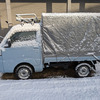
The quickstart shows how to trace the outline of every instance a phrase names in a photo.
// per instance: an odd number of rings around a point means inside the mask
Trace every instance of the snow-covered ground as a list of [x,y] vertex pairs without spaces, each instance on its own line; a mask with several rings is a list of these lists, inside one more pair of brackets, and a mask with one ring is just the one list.
[[94,77],[80,78],[66,78],[52,78],[42,79],[24,80],[0,80],[0,100],[100,100],[100,71],[98,71],[96,75]]

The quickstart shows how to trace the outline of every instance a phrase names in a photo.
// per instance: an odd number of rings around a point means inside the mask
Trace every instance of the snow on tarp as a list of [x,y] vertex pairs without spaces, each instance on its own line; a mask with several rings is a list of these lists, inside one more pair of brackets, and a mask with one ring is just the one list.
[[59,14],[55,13],[54,14],[48,13],[50,14],[42,14],[42,19],[43,27],[42,25],[43,31],[43,40],[44,56],[78,56],[83,56],[87,54],[89,52],[93,52],[97,54],[97,55],[100,54],[100,13],[68,13],[64,14],[64,13]]

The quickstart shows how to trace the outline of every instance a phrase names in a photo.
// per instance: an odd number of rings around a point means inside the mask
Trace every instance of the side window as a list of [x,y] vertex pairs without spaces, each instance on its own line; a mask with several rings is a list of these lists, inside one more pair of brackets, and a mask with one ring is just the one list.
[[27,32],[17,32],[13,35],[10,37],[12,44],[14,42],[18,42],[25,41],[32,40],[36,39],[36,31],[29,31]]

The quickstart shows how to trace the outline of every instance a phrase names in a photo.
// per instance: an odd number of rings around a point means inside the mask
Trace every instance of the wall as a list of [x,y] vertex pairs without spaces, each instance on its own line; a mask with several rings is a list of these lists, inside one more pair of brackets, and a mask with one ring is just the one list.
[[[13,23],[14,25],[18,23],[17,21],[16,23],[15,15],[21,13],[36,13],[39,19],[41,18],[41,13],[46,12],[47,12],[46,6],[47,7],[45,2],[41,3],[42,2],[33,2],[35,3],[31,2],[19,2],[21,3],[16,2],[12,2],[11,5],[12,13],[12,17]],[[6,9],[6,5],[5,2],[1,2],[0,4],[0,8],[1,22],[1,27],[3,28],[7,28],[8,26],[6,22],[4,21],[7,21]],[[52,9],[51,9],[54,14],[54,12],[61,13],[66,13],[67,7],[66,8],[66,3],[63,2],[62,4],[61,2],[59,3],[54,2],[53,4],[52,2]],[[100,12],[100,3],[86,3],[85,6],[85,12]],[[79,8],[80,4],[78,3],[72,3],[72,12],[79,12]]]

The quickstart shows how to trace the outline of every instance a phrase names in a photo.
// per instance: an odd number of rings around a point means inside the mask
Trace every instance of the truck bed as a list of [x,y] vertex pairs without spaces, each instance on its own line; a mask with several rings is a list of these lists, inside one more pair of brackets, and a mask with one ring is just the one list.
[[87,54],[92,53],[95,55],[99,57],[100,55],[100,13],[58,13],[60,14],[55,13],[55,14],[50,13],[48,14],[42,14],[42,26],[43,44],[43,55],[46,60],[45,61],[54,59],[59,61],[60,60],[65,60],[69,61],[71,60],[75,60],[79,61],[79,60],[96,59],[92,56]]
[[[90,62],[95,61],[98,60],[96,58],[92,56],[88,56],[78,57],[69,57],[65,56],[67,57],[45,57],[44,59],[44,63],[57,62],[69,62],[82,61],[80,62],[85,61],[92,61]],[[99,60],[100,58],[100,56],[96,56],[98,57]]]

